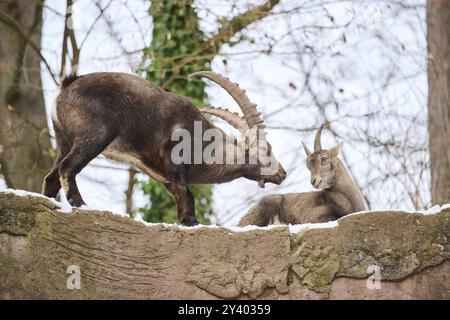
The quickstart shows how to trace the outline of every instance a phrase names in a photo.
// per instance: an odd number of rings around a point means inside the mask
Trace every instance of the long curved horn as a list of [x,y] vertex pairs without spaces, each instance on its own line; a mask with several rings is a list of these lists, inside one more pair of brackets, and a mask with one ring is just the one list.
[[323,127],[324,129],[325,124],[323,124],[319,129],[315,137],[314,148],[314,152],[317,152],[322,150],[321,143],[321,134]]
[[230,124],[235,128],[240,130],[244,130],[248,129],[248,125],[244,118],[243,118],[236,113],[234,113],[226,109],[215,108],[213,107],[208,107],[210,108],[205,108],[200,110],[200,112],[216,116],[224,120]]
[[215,82],[227,91],[233,98],[237,103],[243,112],[244,116],[249,128],[256,126],[262,131],[265,127],[264,122],[261,117],[261,113],[258,112],[256,108],[256,104],[252,103],[248,97],[243,89],[239,88],[239,85],[230,81],[230,79],[219,74],[209,71],[200,71],[190,75],[189,78],[196,77],[205,77]]

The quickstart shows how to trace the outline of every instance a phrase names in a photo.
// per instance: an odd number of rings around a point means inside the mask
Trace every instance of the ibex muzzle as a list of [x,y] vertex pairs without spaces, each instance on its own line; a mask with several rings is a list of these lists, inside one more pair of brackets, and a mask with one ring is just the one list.
[[[199,123],[203,132],[209,129],[220,130],[223,134],[223,145],[234,154],[238,152],[232,140],[203,115],[187,98],[167,92],[155,85],[137,76],[121,73],[94,73],[82,76],[70,75],[64,79],[52,115],[58,149],[58,155],[53,167],[44,182],[43,193],[47,196],[55,198],[62,185],[70,205],[79,206],[84,204],[75,180],[76,175],[93,159],[101,153],[108,158],[125,163],[162,182],[169,192],[175,196],[177,203],[177,211],[180,222],[186,225],[196,224],[194,199],[187,186],[191,184],[206,184],[227,182],[242,177],[257,181],[262,188],[265,182],[280,184],[286,177],[285,171],[273,155],[265,137],[264,123],[254,104],[250,102],[245,92],[227,78],[209,71],[194,73],[193,77],[206,77],[223,87],[237,102],[243,113],[243,118],[224,109],[209,108],[201,111],[223,118],[235,127],[255,130],[260,133],[260,137],[251,142],[263,156],[255,163],[199,163],[175,163],[170,155],[177,143],[171,139],[173,132],[180,129],[190,132],[194,144],[200,143],[202,149],[208,146],[208,142],[195,140],[194,129]],[[264,170],[270,167],[277,170],[270,171]],[[215,150],[220,153],[225,150]]]

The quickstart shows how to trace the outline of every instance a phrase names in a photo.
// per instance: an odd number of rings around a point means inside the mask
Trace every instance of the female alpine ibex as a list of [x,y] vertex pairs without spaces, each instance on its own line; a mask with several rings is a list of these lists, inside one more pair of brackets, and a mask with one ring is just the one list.
[[[162,182],[169,192],[176,197],[178,220],[185,225],[194,225],[198,223],[195,217],[194,199],[187,186],[191,184],[203,184],[227,182],[242,177],[257,181],[262,188],[265,182],[279,184],[286,178],[286,172],[272,154],[270,145],[265,142],[264,123],[255,105],[251,103],[244,91],[225,77],[206,70],[190,75],[196,77],[205,77],[215,82],[225,89],[236,101],[243,113],[243,117],[222,109],[208,108],[205,112],[222,118],[240,129],[246,128],[259,133],[257,139],[245,145],[244,156],[248,160],[250,151],[255,148],[264,155],[251,163],[206,163],[197,159],[198,151],[196,147],[200,146],[200,154],[209,145],[193,131],[199,128],[204,132],[210,129],[220,130],[223,135],[223,150],[215,150],[216,155],[226,151],[235,154],[239,152],[235,139],[228,137],[210,121],[185,97],[170,93],[151,83],[137,76],[121,73],[96,73],[80,76],[73,74],[64,79],[52,115],[58,149],[58,155],[53,167],[45,179],[43,187],[43,194],[49,197],[56,197],[62,185],[70,205],[78,207],[84,205],[75,180],[76,175],[92,160],[101,153],[106,157],[129,165]],[[189,133],[193,152],[192,157],[181,163],[172,160],[172,151],[178,142],[173,139],[174,133],[180,130]],[[270,166],[273,170],[265,170]]]
[[321,134],[323,127],[322,125],[316,134],[313,154],[307,147],[303,141],[302,143],[307,156],[306,164],[311,173],[311,184],[321,191],[278,195],[270,195],[265,197],[239,221],[239,226],[253,225],[264,226],[271,224],[295,224],[327,222],[354,212],[366,210],[365,200],[355,182],[345,166],[338,157],[342,142],[327,151],[321,148]]

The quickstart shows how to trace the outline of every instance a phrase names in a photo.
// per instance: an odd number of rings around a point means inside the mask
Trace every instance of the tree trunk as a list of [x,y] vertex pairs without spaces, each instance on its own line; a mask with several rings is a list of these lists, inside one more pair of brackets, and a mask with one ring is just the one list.
[[108,212],[74,209],[69,213],[60,211],[59,204],[42,196],[20,196],[0,191],[0,299],[252,299],[450,299],[450,236],[450,207],[430,215],[402,212],[372,212],[347,216],[338,220],[335,226],[316,228],[311,226],[306,230],[296,232],[286,226],[232,230],[221,227],[200,227],[190,228],[164,224],[153,224],[149,226]]
[[442,204],[450,202],[450,2],[447,0],[427,0],[427,25],[428,31],[427,35],[429,55],[428,56],[428,81],[429,85],[428,114],[429,140],[430,148],[431,172],[431,192],[433,204]]
[[1,171],[8,187],[40,192],[43,179],[51,166],[53,153],[51,147],[47,124],[40,71],[41,60],[36,51],[31,48],[30,43],[34,43],[40,51],[43,0],[13,0],[0,2],[0,33],[2,38],[0,44],[0,159]]

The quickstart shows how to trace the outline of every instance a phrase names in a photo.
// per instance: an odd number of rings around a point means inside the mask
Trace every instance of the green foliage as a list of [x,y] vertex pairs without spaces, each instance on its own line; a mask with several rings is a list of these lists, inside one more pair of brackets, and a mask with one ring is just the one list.
[[205,91],[205,85],[203,81],[196,79],[188,80],[187,76],[192,73],[201,70],[210,69],[210,62],[214,55],[207,49],[203,49],[207,39],[206,35],[200,30],[198,17],[192,5],[192,0],[179,1],[175,0],[167,1],[157,0],[152,2],[150,9],[150,13],[153,18],[153,36],[151,46],[146,50],[146,54],[150,57],[151,63],[144,71],[146,75],[147,79],[163,87],[168,91],[189,97],[198,107],[204,106],[207,97]]
[[[169,195],[165,189],[160,183],[154,180],[150,180],[149,182],[140,181],[138,183],[145,195],[149,196],[152,202],[151,206],[139,210],[143,213],[144,220],[148,222],[156,222],[173,223],[178,222],[176,211],[176,205],[175,198]],[[210,186],[206,185],[193,185],[189,188],[196,200],[195,205],[197,216],[197,218],[201,224],[211,224],[210,217],[214,215],[211,206],[212,191]]]
[[[165,0],[151,0],[150,14],[153,18],[153,38],[150,46],[143,53],[151,59],[151,64],[145,68],[141,70],[148,80],[161,86],[168,91],[188,97],[195,104],[199,107],[204,106],[207,99],[204,82],[197,79],[187,81],[187,76],[195,71],[210,69],[210,61],[215,56],[203,49],[208,37],[200,30],[198,17],[192,5],[192,0]],[[162,184],[150,178],[150,181],[139,181],[138,185],[150,199],[151,203],[147,207],[140,209],[144,216],[144,221],[153,222],[178,223],[175,199],[165,188]],[[215,215],[211,207],[212,189],[207,185],[189,187],[195,199],[196,211],[196,216],[201,224],[211,224],[210,217]]]

